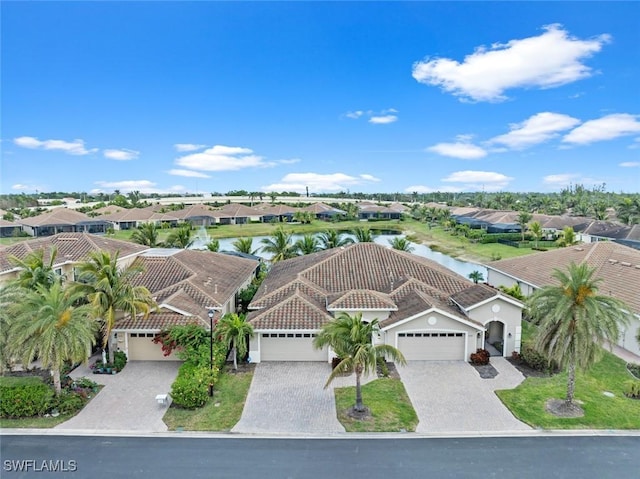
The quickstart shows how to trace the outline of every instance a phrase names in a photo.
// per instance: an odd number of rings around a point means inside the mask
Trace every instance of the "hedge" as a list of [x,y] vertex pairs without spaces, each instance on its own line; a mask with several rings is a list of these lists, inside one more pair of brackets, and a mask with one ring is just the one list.
[[0,379],[0,417],[7,418],[18,418],[25,417],[42,416],[50,410],[54,396],[54,392],[51,387],[44,383],[41,378],[35,377],[4,377]]

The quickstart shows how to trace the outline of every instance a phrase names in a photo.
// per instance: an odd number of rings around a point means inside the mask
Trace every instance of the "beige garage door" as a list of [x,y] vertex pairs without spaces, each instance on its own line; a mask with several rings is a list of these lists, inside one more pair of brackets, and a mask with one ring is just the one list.
[[128,344],[128,360],[135,360],[160,361],[175,361],[179,360],[174,353],[165,357],[162,352],[161,345],[152,343],[152,340],[156,333],[129,333]]
[[419,332],[413,333],[407,332],[405,333],[398,333],[398,348],[404,355],[407,360],[465,360],[465,333],[437,332]]
[[312,342],[316,334],[308,333],[262,333],[260,340],[260,351],[261,361],[328,361],[328,356],[327,349],[318,350],[314,348]]

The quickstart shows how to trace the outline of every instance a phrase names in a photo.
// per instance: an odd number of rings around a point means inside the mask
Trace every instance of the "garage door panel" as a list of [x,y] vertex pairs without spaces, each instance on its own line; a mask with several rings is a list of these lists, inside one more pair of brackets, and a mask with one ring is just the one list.
[[407,360],[465,360],[465,346],[466,336],[464,333],[434,332],[424,333],[421,332],[417,333],[398,333],[398,348],[404,355]]
[[261,335],[260,351],[261,361],[327,361],[328,357],[327,348],[320,350],[315,349],[313,346],[314,335],[307,333],[291,334],[275,333]]
[[153,336],[146,336],[143,332],[138,335],[128,337],[128,360],[164,361],[179,361],[179,358],[173,353],[168,356],[164,356],[161,346],[158,344],[153,343]]

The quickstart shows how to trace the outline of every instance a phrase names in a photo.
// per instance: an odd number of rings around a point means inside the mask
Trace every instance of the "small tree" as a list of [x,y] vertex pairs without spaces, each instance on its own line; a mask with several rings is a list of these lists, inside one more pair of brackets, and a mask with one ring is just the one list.
[[192,237],[192,233],[193,233],[191,225],[189,223],[185,223],[180,226],[168,236],[167,241],[167,246],[178,248],[187,249],[196,241]]
[[320,250],[320,245],[318,239],[312,234],[306,234],[293,245],[301,255],[311,254],[316,252]]
[[525,239],[525,234],[527,229],[527,225],[532,218],[532,214],[526,211],[521,211],[518,215],[517,219],[517,223],[519,224],[521,228],[522,240],[524,243]]
[[476,284],[477,284],[482,281],[484,281],[484,277],[482,273],[478,270],[474,270],[467,276]]
[[529,229],[535,240],[535,246],[537,249],[539,240],[541,239],[543,235],[543,231],[542,226],[538,221],[534,221],[529,225]]
[[212,240],[208,242],[206,246],[207,250],[214,252],[218,252],[220,248],[220,243],[218,239],[212,239]]
[[159,234],[158,227],[155,222],[148,222],[141,225],[133,232],[131,236],[131,240],[139,244],[146,245],[152,248],[158,246],[158,238]]
[[237,371],[237,356],[245,357],[247,353],[247,337],[253,337],[254,333],[252,325],[246,321],[245,316],[232,313],[227,313],[218,322],[215,328],[215,332],[230,351],[233,357],[233,368]]
[[408,252],[413,252],[415,249],[407,239],[402,237],[395,237],[388,241],[391,247],[396,250]]

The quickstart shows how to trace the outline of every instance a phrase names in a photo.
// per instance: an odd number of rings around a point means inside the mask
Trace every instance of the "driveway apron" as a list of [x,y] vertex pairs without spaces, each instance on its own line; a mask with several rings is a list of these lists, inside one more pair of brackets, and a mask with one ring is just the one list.
[[133,431],[160,432],[168,430],[162,419],[169,404],[160,405],[155,399],[156,395],[169,393],[181,363],[172,361],[132,361],[117,375],[94,375],[86,368],[81,367],[72,373],[72,377],[85,376],[104,386],[79,414],[56,427],[56,429],[106,431]]
[[503,358],[491,358],[491,362],[499,373],[495,379],[481,379],[477,371],[465,361],[411,361],[405,366],[397,368],[419,419],[416,433],[497,432],[530,430],[530,427],[516,419],[495,394],[493,390],[512,388],[518,385],[525,378]]
[[231,431],[239,433],[294,433],[321,434],[346,432],[337,419],[333,388],[356,384],[353,376],[337,378],[328,389],[323,389],[331,370],[330,364],[319,362],[264,362],[256,365],[253,379],[245,405],[241,419]]

